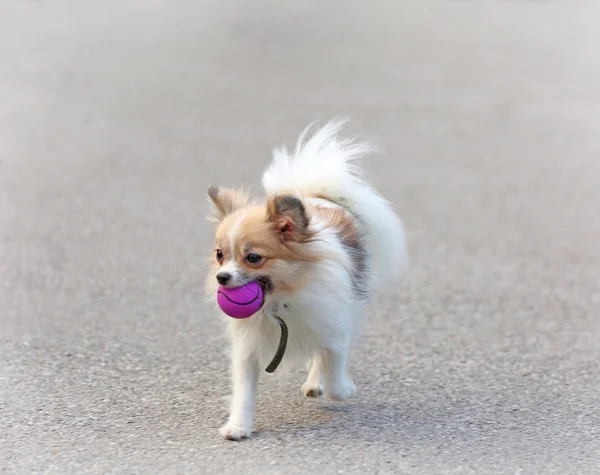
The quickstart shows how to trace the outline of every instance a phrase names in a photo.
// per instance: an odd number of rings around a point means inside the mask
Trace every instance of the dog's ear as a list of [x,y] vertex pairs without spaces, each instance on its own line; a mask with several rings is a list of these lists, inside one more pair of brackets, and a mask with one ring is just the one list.
[[248,194],[241,190],[235,190],[211,185],[207,192],[209,201],[211,202],[213,214],[209,219],[212,221],[221,221],[224,217],[245,206],[249,203],[249,198]]
[[267,220],[272,223],[276,231],[283,241],[300,241],[306,236],[309,220],[304,206],[301,200],[291,195],[277,195],[268,199],[267,204]]

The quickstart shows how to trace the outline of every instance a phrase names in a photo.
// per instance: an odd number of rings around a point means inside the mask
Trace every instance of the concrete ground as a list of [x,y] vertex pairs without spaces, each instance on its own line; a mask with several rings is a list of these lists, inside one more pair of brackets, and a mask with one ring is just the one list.
[[[522,1],[255,1],[144,0],[91,2],[58,0],[5,0],[0,3],[0,468],[5,473],[83,474],[92,473],[297,474],[600,473],[600,35],[598,2]],[[354,117],[348,131],[372,140],[385,150],[371,161],[374,182],[397,206],[409,229],[412,270],[407,284],[380,301],[351,360],[359,395],[345,403],[305,400],[299,391],[303,373],[263,375],[254,438],[238,444],[220,440],[216,430],[226,419],[224,397],[228,392],[228,365],[221,323],[203,302],[203,263],[212,246],[204,195],[208,183],[256,184],[273,146],[293,142],[306,123],[338,114]]]

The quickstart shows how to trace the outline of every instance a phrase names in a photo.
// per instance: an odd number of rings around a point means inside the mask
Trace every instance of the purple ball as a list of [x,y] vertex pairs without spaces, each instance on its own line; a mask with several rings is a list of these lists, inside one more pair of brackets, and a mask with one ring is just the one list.
[[262,287],[256,282],[251,282],[243,286],[235,288],[231,288],[219,287],[217,295],[217,301],[219,306],[226,315],[235,318],[245,318],[249,317],[258,311],[263,306],[263,294]]

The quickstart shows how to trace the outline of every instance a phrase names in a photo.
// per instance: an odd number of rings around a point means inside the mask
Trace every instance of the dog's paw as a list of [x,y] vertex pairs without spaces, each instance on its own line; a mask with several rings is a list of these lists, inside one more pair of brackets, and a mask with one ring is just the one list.
[[229,423],[219,429],[219,434],[227,440],[238,441],[245,438],[249,438],[251,436],[252,430],[249,428],[243,426],[231,424]]
[[315,398],[320,397],[323,393],[323,386],[319,384],[315,384],[312,382],[309,383],[308,381],[302,385],[301,389],[303,393],[306,397]]
[[356,387],[354,383],[349,379],[338,386],[334,387],[329,390],[327,395],[329,399],[334,400],[341,401],[347,399],[356,393]]

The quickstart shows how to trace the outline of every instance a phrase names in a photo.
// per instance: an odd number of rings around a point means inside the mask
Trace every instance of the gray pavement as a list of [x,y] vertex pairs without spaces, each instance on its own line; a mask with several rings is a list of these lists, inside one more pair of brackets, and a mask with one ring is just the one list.
[[[525,1],[228,1],[106,0],[102,2],[5,0],[0,3],[0,472],[25,474],[280,473],[435,473],[600,473],[600,53],[600,7],[597,2]],[[262,377],[254,438],[239,444],[219,440],[216,429],[224,422],[228,364],[221,323],[203,301],[203,264],[211,243],[204,194],[208,183],[256,184],[273,146],[292,142],[308,121],[328,119],[338,113],[353,117],[349,130],[385,148],[370,162],[374,182],[397,206],[408,226],[412,269],[408,282],[379,303],[351,360],[359,395],[345,403],[305,400],[300,392],[303,372]]]

